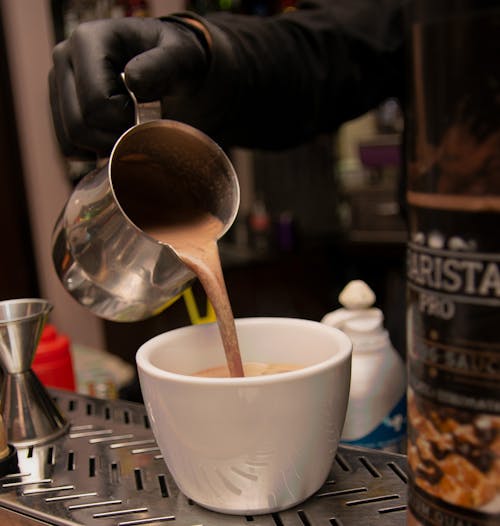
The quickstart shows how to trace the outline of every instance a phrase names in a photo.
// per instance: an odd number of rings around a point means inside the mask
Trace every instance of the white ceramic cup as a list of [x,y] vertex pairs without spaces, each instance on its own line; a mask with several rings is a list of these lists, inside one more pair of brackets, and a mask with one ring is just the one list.
[[171,474],[184,495],[206,508],[223,513],[247,515],[270,513],[289,508],[305,500],[321,487],[328,475],[338,446],[346,413],[350,385],[351,343],[347,336],[337,329],[312,321],[283,318],[249,318],[235,320],[243,362],[265,362],[301,364],[306,367],[294,371],[266,376],[238,378],[207,378],[188,376],[195,372],[226,363],[217,324],[196,325],[173,330],[153,338],[140,347],[136,356],[142,393],[155,437]]

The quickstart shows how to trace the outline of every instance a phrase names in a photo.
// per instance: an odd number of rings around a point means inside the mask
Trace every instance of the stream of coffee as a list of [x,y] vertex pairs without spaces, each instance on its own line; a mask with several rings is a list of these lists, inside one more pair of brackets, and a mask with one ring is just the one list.
[[215,311],[225,353],[227,365],[231,377],[240,377],[244,374],[233,314],[224,280],[217,242],[217,236],[222,230],[223,226],[220,220],[211,214],[201,213],[193,217],[192,221],[170,226],[148,226],[145,232],[152,237],[173,247],[180,258],[198,277]]

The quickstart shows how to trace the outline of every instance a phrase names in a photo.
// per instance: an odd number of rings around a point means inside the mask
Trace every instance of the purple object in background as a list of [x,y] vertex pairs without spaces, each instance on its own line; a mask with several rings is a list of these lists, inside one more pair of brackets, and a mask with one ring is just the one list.
[[283,251],[291,251],[294,247],[295,241],[294,222],[292,212],[285,211],[279,214],[277,229],[277,241],[279,249]]
[[399,166],[401,163],[401,140],[399,135],[395,134],[389,135],[381,135],[369,140],[366,140],[359,143],[359,156],[362,163],[365,167],[379,168],[387,166]]

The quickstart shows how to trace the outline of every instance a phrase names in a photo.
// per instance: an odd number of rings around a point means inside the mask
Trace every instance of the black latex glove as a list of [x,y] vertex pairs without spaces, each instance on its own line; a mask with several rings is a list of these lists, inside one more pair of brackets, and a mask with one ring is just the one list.
[[[227,81],[235,68],[231,49],[222,32],[213,27],[211,35],[192,25],[192,20],[181,15],[161,19],[125,18],[101,20],[82,24],[75,29],[69,39],[57,45],[53,52],[53,67],[49,75],[50,99],[55,130],[63,152],[67,157],[82,158],[108,154],[121,133],[134,123],[133,106],[120,77],[121,72],[125,72],[127,84],[141,103],[161,99],[164,103],[164,115],[184,121],[208,132],[215,131],[228,105],[228,93],[224,93],[223,86],[232,89]],[[222,86],[216,80],[222,76],[225,80]]]

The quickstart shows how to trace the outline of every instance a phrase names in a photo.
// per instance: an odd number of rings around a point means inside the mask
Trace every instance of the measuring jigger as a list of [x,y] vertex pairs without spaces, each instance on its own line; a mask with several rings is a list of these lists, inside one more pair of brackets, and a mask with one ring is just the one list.
[[130,322],[148,318],[160,312],[193,283],[195,276],[178,257],[172,247],[149,236],[137,225],[136,217],[141,217],[146,223],[164,226],[190,221],[193,210],[209,213],[218,218],[222,224],[218,239],[227,231],[235,219],[239,205],[239,186],[234,168],[224,152],[211,138],[191,126],[175,121],[161,119],[160,103],[138,104],[133,94],[129,91],[135,106],[136,124],[122,135],[115,144],[107,164],[86,175],[75,188],[56,223],[52,240],[53,261],[58,275],[64,287],[81,304],[100,317],[115,321]]
[[69,424],[63,416],[47,391],[31,368],[33,360],[42,331],[52,307],[45,299],[30,298],[0,301],[0,364],[3,374],[2,387],[0,399],[0,408],[6,428],[9,442],[18,446],[39,444],[54,439],[67,431]]

